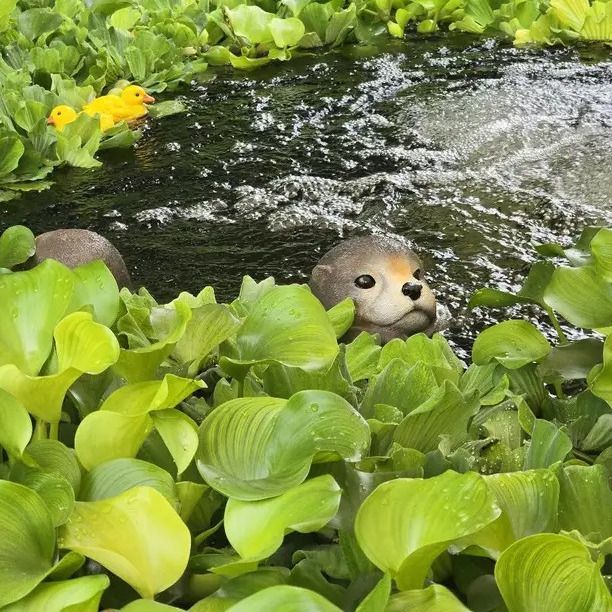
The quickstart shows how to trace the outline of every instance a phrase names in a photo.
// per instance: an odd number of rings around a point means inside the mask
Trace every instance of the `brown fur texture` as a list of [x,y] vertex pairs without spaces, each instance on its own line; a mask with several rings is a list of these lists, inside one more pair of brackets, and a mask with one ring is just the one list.
[[71,269],[96,260],[102,260],[110,270],[116,280],[119,287],[132,287],[130,275],[121,255],[111,242],[102,236],[92,231],[81,229],[60,229],[44,233],[36,237],[36,252],[29,262],[31,266],[37,265],[46,259],[55,259]]
[[[433,293],[423,277],[423,266],[417,255],[404,243],[397,239],[378,236],[364,236],[347,240],[334,247],[323,256],[313,270],[309,284],[314,294],[327,309],[348,297],[352,298],[356,306],[354,325],[343,339],[350,340],[363,331],[380,334],[383,344],[395,338],[403,338],[419,332],[431,333],[435,332],[436,316],[436,301]],[[370,275],[376,283],[371,288],[360,288],[355,280],[364,275]],[[401,290],[405,286],[414,289],[420,285],[420,295],[414,300]]]

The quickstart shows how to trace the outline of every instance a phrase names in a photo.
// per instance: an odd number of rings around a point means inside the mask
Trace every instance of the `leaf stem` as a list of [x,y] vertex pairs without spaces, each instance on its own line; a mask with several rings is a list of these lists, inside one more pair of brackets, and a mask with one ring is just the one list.
[[54,440],[58,440],[59,428],[59,422],[51,422],[49,425],[49,439]]
[[564,345],[569,344],[569,340],[561,328],[560,324],[554,312],[548,305],[545,309],[550,320],[559,338],[560,344]]
[[33,440],[42,440],[47,439],[47,431],[46,422],[41,419],[35,418],[35,427],[33,435]]

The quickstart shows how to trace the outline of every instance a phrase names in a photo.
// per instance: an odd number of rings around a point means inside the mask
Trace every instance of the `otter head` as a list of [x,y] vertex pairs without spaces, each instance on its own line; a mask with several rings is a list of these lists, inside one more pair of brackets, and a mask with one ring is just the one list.
[[376,236],[366,236],[347,240],[328,251],[313,269],[309,285],[314,294],[327,309],[348,297],[352,298],[356,306],[355,320],[346,337],[352,338],[362,331],[380,334],[383,344],[394,338],[403,338],[419,332],[432,332],[436,318],[436,302],[432,291],[424,279],[423,266],[417,255],[400,240]]

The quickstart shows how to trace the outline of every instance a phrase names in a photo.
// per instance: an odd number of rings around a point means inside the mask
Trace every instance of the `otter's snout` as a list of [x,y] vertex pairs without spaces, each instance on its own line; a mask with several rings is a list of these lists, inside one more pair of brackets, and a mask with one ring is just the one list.
[[418,283],[405,283],[402,287],[402,294],[408,297],[414,301],[418,300],[420,298],[422,290],[422,285]]

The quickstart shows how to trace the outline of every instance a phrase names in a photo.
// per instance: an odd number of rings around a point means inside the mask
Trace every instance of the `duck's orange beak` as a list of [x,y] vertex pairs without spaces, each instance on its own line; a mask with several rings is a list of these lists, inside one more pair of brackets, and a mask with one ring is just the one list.
[[145,94],[143,101],[146,103],[153,103],[155,102],[155,98],[148,94]]
[[51,116],[50,115],[47,119],[46,123],[49,125],[55,125],[55,121],[53,117]]

